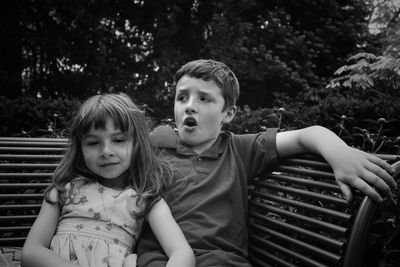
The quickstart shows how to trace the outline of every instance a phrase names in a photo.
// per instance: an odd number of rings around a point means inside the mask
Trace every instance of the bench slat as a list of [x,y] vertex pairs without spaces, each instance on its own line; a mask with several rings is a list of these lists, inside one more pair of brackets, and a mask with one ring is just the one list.
[[295,246],[306,252],[307,254],[311,254],[318,257],[319,258],[324,259],[330,262],[335,263],[339,262],[341,260],[341,256],[337,254],[331,252],[320,248],[308,243],[300,241],[300,240],[293,238],[287,235],[263,226],[256,224],[250,224],[252,228],[253,227],[259,231],[261,231],[268,235],[269,235],[279,240],[284,244],[290,242],[291,246]]
[[41,188],[45,188],[49,186],[51,184],[49,183],[1,183],[0,185],[3,190],[3,188],[6,189],[29,189],[33,188],[34,189]]
[[258,214],[253,211],[249,213],[251,218],[260,222],[264,225],[269,225],[271,228],[280,229],[281,232],[289,232],[296,233],[311,239],[317,243],[322,245],[328,248],[339,251],[339,250],[344,248],[345,244],[344,242],[317,233],[303,228],[292,225],[282,221],[275,220],[267,216]]
[[351,215],[346,213],[319,206],[317,206],[306,203],[299,201],[294,200],[287,198],[281,197],[274,195],[266,193],[259,192],[254,190],[251,190],[251,195],[260,197],[265,200],[269,200],[277,203],[283,205],[283,204],[292,207],[300,208],[306,210],[311,211],[315,214],[318,214],[326,216],[346,222],[347,222],[351,219]]
[[21,179],[19,178],[26,179],[49,179],[52,177],[53,173],[51,172],[43,172],[25,173],[10,173],[6,172],[8,173],[0,173],[0,179],[8,179],[10,178],[14,180],[15,179]]
[[44,142],[44,147],[47,142],[54,142],[67,143],[69,139],[65,138],[54,138],[36,137],[33,138],[29,137],[0,137],[0,141],[7,141],[18,142]]
[[277,265],[272,265],[265,263],[267,262],[271,263],[275,263],[279,264],[276,266],[289,267],[295,267],[297,266],[292,264],[288,262],[287,262],[276,256],[268,252],[269,251],[264,248],[265,247],[261,248],[251,244],[250,243],[249,248],[253,251],[257,253],[252,256],[253,262],[253,266],[258,267],[256,266],[266,267],[270,267],[275,266]]
[[0,154],[0,160],[6,160],[13,161],[17,160],[24,161],[50,161],[48,160],[55,161],[60,161],[63,155],[31,155],[11,154]]
[[61,142],[51,141],[53,142],[45,141],[23,141],[25,142],[17,141],[1,141],[0,139],[0,146],[3,147],[66,147],[67,143],[65,142]]
[[315,170],[301,168],[297,167],[289,166],[282,165],[282,166],[277,167],[277,171],[282,172],[293,173],[291,174],[301,175],[322,179],[328,180],[335,181],[335,177],[334,177],[333,173],[329,173],[325,171]]
[[61,154],[65,152],[66,150],[66,148],[61,148],[41,147],[0,147],[0,153],[33,153],[37,154],[38,153],[57,153]]
[[25,194],[0,194],[0,199],[1,201],[6,200],[18,200],[35,199],[39,199],[43,198],[43,194],[30,194],[23,193]]
[[275,191],[296,195],[309,198],[311,199],[318,200],[344,207],[348,205],[347,201],[343,199],[339,199],[335,197],[331,196],[300,189],[268,183],[262,181],[258,181],[254,183],[256,186],[261,187]]
[[268,205],[259,203],[258,202],[250,201],[251,204],[255,207],[260,208],[265,210],[265,212],[269,212],[280,215],[284,217],[288,218],[309,224],[313,225],[317,229],[322,229],[329,232],[333,232],[342,236],[345,236],[348,230],[348,229],[342,226],[337,225],[330,223],[318,220],[314,218],[306,216],[293,212],[292,212]]
[[19,231],[29,231],[31,227],[32,226],[11,226],[9,227],[0,227],[0,232]]
[[328,267],[328,265],[322,263],[312,259],[304,255],[291,250],[283,246],[274,243],[262,238],[259,236],[252,234],[249,235],[250,240],[255,241],[253,245],[251,246],[256,246],[257,243],[262,244],[259,246],[260,250],[269,251],[267,250],[272,249],[281,253],[299,261],[299,265],[293,265],[296,266],[303,266],[324,267]]
[[36,219],[37,215],[13,215],[11,216],[0,216],[0,220],[1,222],[6,221],[24,221],[29,220],[34,221],[32,220]]
[[40,169],[50,169],[52,170],[56,168],[58,164],[54,163],[46,163],[48,164],[42,163],[0,163],[0,169],[6,170],[11,169],[17,169],[21,170],[24,169],[35,169],[33,170]]
[[322,189],[335,191],[340,192],[340,187],[336,184],[322,181],[318,181],[296,177],[289,176],[281,173],[277,173],[275,172],[273,173],[268,174],[264,177],[271,179],[275,181],[279,181],[288,183],[292,185],[294,184],[313,187],[314,188],[318,188]]
[[4,204],[0,205],[0,210],[4,211],[9,210],[31,210],[40,209],[41,207],[41,203],[39,204]]
[[24,243],[26,238],[24,237],[13,237],[9,238],[7,237],[3,237],[5,238],[0,238],[0,247],[3,246],[22,246]]

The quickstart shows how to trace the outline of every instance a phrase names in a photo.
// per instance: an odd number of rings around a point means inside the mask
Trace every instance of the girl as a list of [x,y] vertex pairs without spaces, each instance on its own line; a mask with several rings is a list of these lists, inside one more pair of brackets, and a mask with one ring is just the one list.
[[135,255],[129,255],[134,247],[141,232],[143,218],[147,219],[169,259],[167,266],[194,266],[195,262],[193,253],[178,225],[174,220],[168,206],[161,196],[168,186],[171,176],[171,171],[166,163],[159,160],[152,151],[149,141],[146,127],[145,116],[126,94],[105,94],[91,97],[82,105],[71,126],[69,148],[54,173],[52,185],[45,192],[45,199],[39,214],[29,233],[23,249],[22,266],[89,266],[93,267],[110,266],[127,266],[132,267],[136,265]]

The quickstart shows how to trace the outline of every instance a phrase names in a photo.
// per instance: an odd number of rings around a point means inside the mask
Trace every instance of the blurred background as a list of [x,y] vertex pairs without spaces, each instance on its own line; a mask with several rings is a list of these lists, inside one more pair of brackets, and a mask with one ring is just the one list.
[[89,96],[100,92],[127,92],[144,109],[155,125],[173,121],[173,75],[178,68],[188,61],[201,58],[210,58],[224,62],[235,72],[241,85],[240,110],[235,122],[227,128],[238,133],[260,131],[268,127],[278,127],[283,130],[318,124],[330,128],[353,145],[368,151],[385,151],[398,154],[400,127],[398,119],[400,110],[400,0],[318,0],[221,0],[217,1],[203,0],[78,0],[2,0],[0,19],[0,95],[0,136],[41,136],[64,137],[68,134],[65,129],[78,104]]

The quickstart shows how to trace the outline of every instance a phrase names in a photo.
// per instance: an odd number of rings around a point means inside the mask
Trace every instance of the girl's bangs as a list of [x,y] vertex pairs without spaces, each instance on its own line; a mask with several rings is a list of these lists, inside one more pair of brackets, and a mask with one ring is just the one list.
[[92,111],[86,113],[86,115],[82,116],[81,123],[80,121],[82,131],[81,132],[81,136],[82,136],[89,132],[92,126],[96,129],[106,130],[107,119],[111,119],[113,121],[115,128],[121,130],[119,131],[131,133],[133,131],[133,127],[130,124],[129,114],[124,110],[115,105],[108,105],[110,106],[102,105],[98,105],[94,108],[90,110]]

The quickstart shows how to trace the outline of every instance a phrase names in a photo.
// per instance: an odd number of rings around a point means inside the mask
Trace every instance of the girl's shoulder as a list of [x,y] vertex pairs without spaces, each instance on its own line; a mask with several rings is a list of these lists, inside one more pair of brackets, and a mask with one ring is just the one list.
[[71,181],[64,185],[61,191],[61,195],[64,197],[66,195],[68,195],[74,193],[76,194],[76,191],[87,187],[87,186],[95,183],[97,182],[93,181],[86,177],[82,176],[78,176],[74,178]]
[[88,184],[95,183],[95,182],[88,178],[83,176],[78,176],[74,178],[70,181],[70,182],[66,184],[66,187],[74,186],[75,187],[80,187]]
[[49,190],[51,191],[48,191],[46,198],[47,201],[51,203],[58,203],[59,201],[59,192],[55,187],[51,187],[53,188]]

